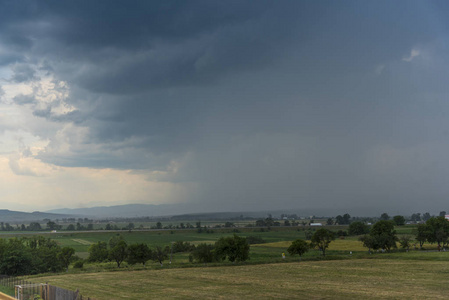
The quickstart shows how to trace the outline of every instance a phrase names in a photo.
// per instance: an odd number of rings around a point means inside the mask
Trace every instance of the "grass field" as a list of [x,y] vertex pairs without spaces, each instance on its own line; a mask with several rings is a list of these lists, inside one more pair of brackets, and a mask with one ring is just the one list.
[[[236,235],[261,237],[266,243],[251,245],[250,260],[238,266],[226,261],[205,265],[189,262],[189,253],[174,253],[171,265],[167,260],[161,268],[158,263],[148,261],[146,268],[141,265],[129,266],[125,261],[119,270],[114,262],[104,263],[85,263],[83,269],[75,269],[71,267],[68,274],[42,277],[37,276],[29,279],[34,282],[46,282],[72,290],[80,289],[82,294],[97,299],[133,299],[168,298],[173,299],[210,298],[243,298],[280,299],[297,298],[330,299],[433,298],[442,299],[447,291],[445,276],[449,269],[449,252],[419,251],[368,254],[367,250],[356,237],[339,238],[331,243],[324,260],[319,251],[314,248],[305,254],[299,263],[299,256],[288,256],[287,249],[293,240],[305,237],[304,227],[280,227],[269,230],[257,228],[238,228]],[[234,235],[234,229],[220,229],[207,233],[200,233],[195,230],[123,231],[119,233],[108,231],[96,232],[60,233],[48,235],[62,246],[69,246],[74,248],[80,257],[86,258],[88,246],[99,241],[108,241],[111,237],[121,234],[128,244],[139,243],[147,243],[152,249],[156,246],[166,246],[177,241],[187,241],[194,244],[205,243],[215,243],[220,237]],[[414,227],[400,227],[400,234],[410,234]],[[427,250],[436,250],[436,245],[424,245]],[[282,253],[286,253],[286,258],[282,259]],[[330,228],[335,231],[342,227]]]
[[356,259],[269,264],[195,268],[185,268],[122,272],[110,272],[83,274],[74,274],[37,278],[33,279],[74,290],[78,288],[82,294],[97,299],[206,299],[218,298],[225,299],[377,299],[423,298],[446,299],[449,291],[447,276],[449,272],[449,253],[438,253],[444,256],[444,261],[371,259]]

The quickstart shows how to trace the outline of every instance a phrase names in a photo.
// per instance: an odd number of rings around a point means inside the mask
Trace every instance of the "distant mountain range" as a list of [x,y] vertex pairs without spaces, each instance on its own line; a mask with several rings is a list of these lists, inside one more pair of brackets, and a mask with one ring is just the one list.
[[126,218],[139,217],[147,217],[170,216],[178,214],[191,213],[195,213],[195,208],[190,205],[178,204],[164,204],[160,205],[144,204],[126,204],[128,205],[107,206],[103,206],[84,208],[77,208],[73,209],[69,208],[55,209],[47,211],[48,213],[59,214],[66,214],[94,218],[117,218],[122,217]]
[[46,212],[35,212],[29,213],[27,212],[13,211],[5,209],[0,209],[0,222],[9,223],[13,224],[22,222],[41,221],[44,219],[51,219],[51,220],[64,218],[71,216],[64,214],[58,214]]
[[[314,214],[312,210],[294,210],[290,209],[280,210],[248,211],[224,212],[205,211],[200,205],[188,204],[163,204],[159,205],[147,204],[126,204],[128,205],[107,206],[103,206],[84,208],[79,208],[73,209],[69,208],[55,209],[47,211],[49,213],[70,215],[78,217],[86,217],[95,219],[104,218],[122,218],[145,217],[171,217],[176,216],[175,219],[206,219],[210,218],[223,219],[235,218],[242,215],[245,217],[267,217],[268,213],[274,216],[279,216],[283,213],[291,214],[295,212],[299,216],[309,216]],[[331,215],[331,209],[327,210],[321,209],[322,215]]]
[[129,205],[104,206],[85,208],[79,208],[73,209],[69,208],[55,209],[47,211],[49,213],[70,215],[80,217],[87,217],[96,219],[103,218],[114,218],[153,217],[163,217],[161,216],[171,217],[176,216],[177,219],[182,218],[195,218],[200,219],[215,218],[219,219],[234,218],[242,215],[246,217],[265,217],[270,213],[275,214],[288,213],[292,213],[291,210],[279,211],[231,212],[204,212],[204,209],[199,208],[199,206],[190,204],[163,204],[159,205],[145,204],[127,204]]

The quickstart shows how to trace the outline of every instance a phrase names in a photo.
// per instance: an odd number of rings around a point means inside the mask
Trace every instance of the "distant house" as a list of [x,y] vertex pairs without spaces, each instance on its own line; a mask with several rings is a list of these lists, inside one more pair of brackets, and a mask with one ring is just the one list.
[[449,221],[449,215],[445,215],[445,219]]
[[322,223],[310,223],[310,226],[322,226]]

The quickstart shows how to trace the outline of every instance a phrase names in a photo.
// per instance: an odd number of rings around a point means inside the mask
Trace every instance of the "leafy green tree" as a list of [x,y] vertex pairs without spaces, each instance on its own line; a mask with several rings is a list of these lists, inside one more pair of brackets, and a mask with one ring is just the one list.
[[195,246],[189,242],[177,241],[173,243],[172,248],[173,253],[185,252],[189,252],[195,248]]
[[393,217],[393,220],[397,226],[400,226],[405,225],[405,219],[404,217],[400,215],[397,215]]
[[369,253],[371,254],[371,249],[375,249],[376,247],[376,241],[374,237],[370,235],[366,234],[362,236],[358,239],[362,242],[364,247],[368,248]]
[[431,217],[430,213],[428,212],[427,212],[423,214],[422,219],[422,220],[426,221],[430,219]]
[[192,250],[191,255],[192,259],[200,263],[204,263],[204,264],[212,262],[216,260],[216,258],[213,245],[204,243],[201,243]]
[[230,237],[222,237],[215,243],[215,247],[217,255],[219,259],[223,260],[227,258],[230,262],[234,262],[245,261],[249,258],[249,251],[250,247],[246,239],[247,238],[240,237],[234,234],[234,236]]
[[343,225],[344,223],[344,221],[343,216],[339,215],[337,215],[336,218],[336,223],[340,225]]
[[75,230],[75,226],[73,224],[69,224],[66,229],[68,231],[74,231]]
[[29,230],[32,231],[38,231],[42,229],[40,224],[37,222],[31,222],[28,227]]
[[321,228],[316,231],[313,235],[311,239],[312,246],[317,248],[322,252],[323,256],[325,256],[325,252],[329,245],[334,239],[335,241],[335,234],[327,229]]
[[111,237],[108,242],[109,248],[111,249],[115,247],[120,241],[124,241],[124,240],[123,236],[119,235],[114,235],[116,236]]
[[407,235],[404,235],[399,238],[399,241],[401,248],[406,249],[407,253],[408,252],[411,245],[412,240],[413,240],[411,236]]
[[340,225],[346,225],[350,223],[350,219],[352,217],[347,213],[343,215],[344,216],[338,215],[336,218],[336,223],[338,223]]
[[127,262],[132,265],[136,264],[137,263],[142,263],[144,267],[146,263],[146,262],[152,258],[152,252],[150,248],[145,244],[141,243],[142,244],[133,244],[128,247],[128,251]]
[[439,247],[446,243],[449,236],[449,222],[443,217],[431,217],[426,221],[427,231],[427,241],[431,243],[437,243]]
[[128,254],[127,249],[127,244],[124,240],[120,240],[115,244],[113,248],[110,249],[108,257],[109,259],[114,261],[117,263],[117,267],[120,268],[121,263],[126,259]]
[[445,217],[446,213],[446,211],[440,211],[439,216],[441,217]]
[[421,213],[414,213],[413,215],[412,213],[411,220],[412,221],[416,222],[421,221]]
[[332,218],[328,218],[326,222],[326,225],[333,225],[334,223]]
[[67,273],[68,272],[68,268],[73,258],[74,253],[75,255],[75,251],[73,248],[69,247],[63,247],[57,255],[58,260],[59,260],[66,269]]
[[359,221],[355,221],[350,224],[348,230],[349,235],[361,235],[369,233],[369,226],[364,223]]
[[425,224],[418,224],[416,228],[413,232],[415,236],[416,241],[420,242],[419,243],[420,249],[422,249],[424,244],[427,240],[428,236],[430,235],[430,231],[429,227]]
[[57,224],[55,222],[51,221],[50,221],[45,225],[47,225],[47,229],[52,230],[58,229],[57,228]]
[[156,224],[156,228],[158,229],[162,229],[162,223],[161,222],[157,222]]
[[168,259],[169,248],[168,246],[163,248],[159,246],[158,245],[154,251],[152,251],[152,259],[157,262],[159,262],[162,267],[163,265],[163,261],[167,259]]
[[392,221],[382,220],[375,223],[372,227],[370,234],[375,240],[375,245],[374,249],[385,249],[389,252],[391,248],[397,248],[396,242],[398,239],[396,236],[396,232],[394,229],[394,225]]
[[306,241],[301,239],[294,240],[287,250],[290,255],[295,255],[295,254],[299,255],[299,256],[301,260],[301,256],[307,252],[310,248],[310,246]]
[[102,262],[107,260],[108,258],[109,253],[107,249],[107,245],[106,242],[101,242],[101,241],[94,244],[93,244],[89,247],[88,251],[89,255],[88,260],[90,262]]
[[35,273],[33,270],[33,257],[30,251],[24,246],[22,242],[16,239],[10,239],[7,244],[2,254],[0,265],[0,271],[2,274],[6,274],[10,276],[17,276],[30,274]]
[[380,217],[380,220],[388,221],[390,218],[388,214],[386,213],[382,213]]

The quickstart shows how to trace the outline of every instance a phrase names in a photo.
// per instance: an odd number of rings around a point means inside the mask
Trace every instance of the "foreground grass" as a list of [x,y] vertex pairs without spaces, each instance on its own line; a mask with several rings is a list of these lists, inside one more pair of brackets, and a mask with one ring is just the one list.
[[446,298],[449,291],[447,276],[449,272],[449,261],[436,262],[431,261],[376,259],[352,259],[348,260],[326,261],[235,266],[173,269],[121,272],[110,272],[83,274],[74,274],[37,278],[33,279],[74,290],[79,288],[82,294],[97,299],[183,299],[240,298],[263,299],[273,298],[282,299],[296,298],[329,299],[371,299],[428,298],[441,299]]

